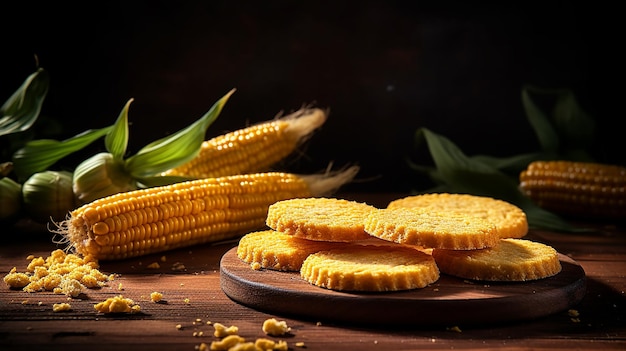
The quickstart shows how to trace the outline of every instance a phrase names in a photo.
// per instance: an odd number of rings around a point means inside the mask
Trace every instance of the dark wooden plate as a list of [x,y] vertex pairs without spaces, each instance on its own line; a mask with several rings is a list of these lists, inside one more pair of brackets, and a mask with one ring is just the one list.
[[236,246],[223,256],[220,263],[220,286],[228,297],[241,304],[265,312],[324,322],[348,323],[352,324],[446,326],[488,324],[534,319],[567,310],[581,301],[586,291],[585,273],[581,266],[569,257],[559,254],[563,271],[550,278],[527,282],[502,283],[469,281],[442,274],[437,282],[423,289],[397,292],[373,293],[360,293],[333,291],[315,286],[301,279],[298,272],[282,272],[270,270],[254,270],[236,256]]

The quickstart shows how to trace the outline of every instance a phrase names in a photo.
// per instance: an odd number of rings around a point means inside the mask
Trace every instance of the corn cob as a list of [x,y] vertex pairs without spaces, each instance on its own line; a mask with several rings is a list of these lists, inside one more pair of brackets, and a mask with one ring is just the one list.
[[358,166],[352,166],[340,172],[329,174],[301,175],[273,172],[200,179],[163,186],[120,193],[96,200],[72,211],[68,219],[58,224],[57,233],[62,235],[62,241],[79,254],[101,260],[123,259],[202,243],[213,242],[233,238],[250,231],[264,227],[268,207],[276,201],[292,198],[329,195],[344,184],[352,180],[358,171]]
[[614,165],[584,162],[560,161],[534,161],[520,175],[520,190],[539,206],[559,214],[592,218],[607,218],[622,219],[626,218],[626,168]]
[[163,175],[183,176],[194,178],[204,178],[269,171],[270,167],[295,151],[297,147],[303,143],[311,133],[325,122],[327,116],[323,110],[315,108],[311,109],[303,108],[285,117],[265,122],[218,136],[203,142],[199,154],[189,162],[163,173]]

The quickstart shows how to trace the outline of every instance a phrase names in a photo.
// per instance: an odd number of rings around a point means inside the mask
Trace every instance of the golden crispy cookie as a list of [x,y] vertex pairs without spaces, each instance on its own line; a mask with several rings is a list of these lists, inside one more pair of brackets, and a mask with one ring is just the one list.
[[501,240],[499,244],[494,247],[478,250],[462,251],[434,249],[432,253],[442,273],[468,279],[490,281],[524,281],[542,279],[555,275],[562,270],[557,251],[550,246],[537,242],[521,239],[510,238]]
[[344,247],[315,253],[308,256],[305,260],[300,271],[302,278],[311,284],[331,290],[379,292],[405,290],[423,288],[439,279],[439,270],[432,256],[417,250],[399,245],[391,246],[380,246],[348,244]]
[[432,194],[426,194],[410,196],[395,200],[389,203],[387,208],[427,208],[439,211],[460,212],[482,217],[493,221],[497,228],[500,238],[520,238],[526,235],[528,231],[528,224],[525,212],[517,206],[505,201],[488,197],[464,194],[434,193]]
[[316,252],[333,248],[346,244],[334,242],[313,241],[295,237],[272,230],[266,230],[264,231],[252,232],[245,235],[240,239],[237,249],[237,256],[243,261],[258,269],[263,268],[284,271],[299,271],[303,262],[309,254]]
[[275,202],[269,207],[266,222],[269,227],[277,231],[290,235],[311,240],[347,242],[366,239],[370,237],[364,230],[364,221],[368,214],[376,208],[368,204],[341,199],[329,198],[299,198]]
[[431,210],[415,208],[389,208],[372,211],[366,219],[364,228],[367,233],[376,237],[401,244],[419,246],[426,248],[437,248],[461,250],[467,250],[484,248],[494,246],[498,243],[499,237],[495,225],[489,221],[480,217],[452,212],[440,212]]

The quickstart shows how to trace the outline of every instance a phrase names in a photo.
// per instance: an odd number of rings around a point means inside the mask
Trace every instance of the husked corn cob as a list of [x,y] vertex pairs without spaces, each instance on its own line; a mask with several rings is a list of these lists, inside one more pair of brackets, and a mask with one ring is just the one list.
[[218,177],[230,175],[268,171],[270,167],[292,153],[311,133],[325,122],[327,116],[323,110],[315,108],[311,109],[304,108],[282,118],[262,123],[221,135],[203,142],[199,154],[192,160],[176,168],[167,171],[163,174],[199,178]]
[[354,166],[333,174],[301,175],[276,172],[260,173],[194,180],[175,184],[120,193],[96,200],[72,211],[68,219],[58,224],[56,232],[63,235],[63,239],[79,254],[101,260],[121,259],[169,250],[192,245],[229,239],[264,226],[269,206],[277,201],[292,198],[328,195],[344,184],[352,180],[359,168]]
[[626,168],[614,165],[584,162],[560,161],[534,161],[520,175],[520,190],[541,207],[559,214],[582,216],[590,218],[626,218]]

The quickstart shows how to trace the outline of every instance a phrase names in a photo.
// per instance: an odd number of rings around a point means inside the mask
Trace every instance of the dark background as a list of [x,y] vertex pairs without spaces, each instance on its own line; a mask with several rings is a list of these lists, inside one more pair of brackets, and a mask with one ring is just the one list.
[[621,123],[625,111],[619,108],[623,39],[618,30],[617,9],[570,1],[532,2],[310,1],[154,1],[52,2],[24,1],[0,5],[2,49],[0,60],[0,101],[4,101],[36,67],[36,60],[51,76],[51,88],[44,104],[43,115],[62,122],[63,128],[54,138],[63,139],[89,128],[100,128],[112,123],[130,97],[131,152],[196,120],[230,89],[237,88],[218,120],[209,128],[208,137],[270,119],[308,104],[330,109],[329,121],[306,144],[301,157],[289,161],[286,169],[297,172],[320,172],[332,161],[335,168],[357,163],[362,167],[358,182],[350,186],[359,191],[407,191],[425,184],[409,170],[404,158],[411,152],[413,133],[422,126],[451,139],[466,153],[505,156],[537,150],[538,145],[521,104],[520,93],[524,84],[573,90],[582,106],[598,121],[599,160],[612,163],[624,163]]

